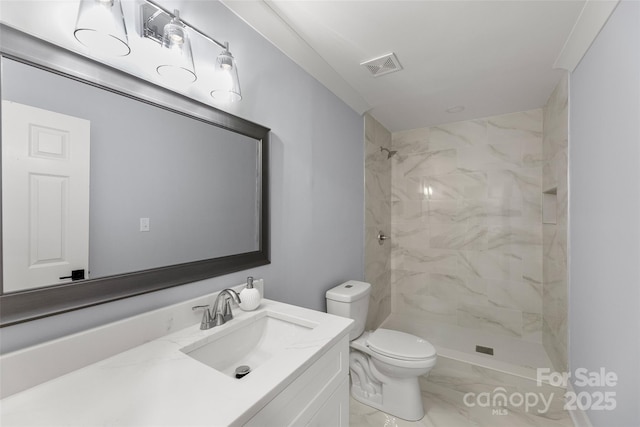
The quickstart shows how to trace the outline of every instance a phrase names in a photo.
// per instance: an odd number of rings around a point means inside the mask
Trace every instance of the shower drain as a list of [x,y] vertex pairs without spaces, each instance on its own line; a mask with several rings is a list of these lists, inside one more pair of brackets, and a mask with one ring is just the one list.
[[476,352],[477,352],[493,356],[494,354],[494,349],[490,347],[480,346],[481,345],[476,345]]

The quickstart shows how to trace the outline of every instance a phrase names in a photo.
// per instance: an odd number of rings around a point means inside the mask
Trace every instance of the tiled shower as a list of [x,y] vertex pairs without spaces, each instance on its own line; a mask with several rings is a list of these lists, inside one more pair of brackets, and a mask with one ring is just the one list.
[[[567,107],[567,77],[561,80],[544,108],[458,122],[391,134],[371,116],[365,116],[366,226],[365,277],[373,286],[368,327],[377,327],[391,313],[410,315],[413,321],[457,326],[544,345],[555,369],[566,369],[566,319]],[[376,237],[380,231],[392,238],[380,246]],[[382,146],[392,152],[381,151]]]
[[543,222],[543,324],[542,335],[544,347],[555,368],[559,371],[567,371],[568,307],[567,259],[568,215],[568,79],[565,75],[553,92],[544,110],[543,167],[543,196],[551,201],[551,206],[545,206],[555,213],[555,218]]

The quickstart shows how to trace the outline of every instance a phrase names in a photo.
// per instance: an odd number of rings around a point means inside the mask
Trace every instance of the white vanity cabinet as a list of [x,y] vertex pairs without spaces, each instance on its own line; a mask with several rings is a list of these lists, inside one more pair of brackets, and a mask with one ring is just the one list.
[[348,335],[346,335],[247,422],[243,425],[250,427],[276,426],[280,427],[291,426],[316,426],[347,427],[349,423],[349,380],[348,376],[349,356],[349,346]]
[[[235,311],[233,319],[221,326],[203,331],[198,323],[89,364],[78,365],[63,375],[39,375],[40,381],[18,381],[25,375],[2,378],[0,383],[18,391],[0,400],[0,425],[23,426],[61,425],[70,426],[105,425],[132,426],[193,426],[197,425],[279,427],[292,426],[347,427],[349,420],[348,371],[350,319],[264,299],[259,309],[252,312]],[[0,357],[2,371],[29,372],[54,360],[63,360],[81,355],[86,348],[103,348],[106,341],[121,349],[118,336],[130,330],[140,340],[149,337],[137,332],[156,324],[165,325],[184,312],[191,313],[191,307],[206,302],[199,299],[141,316]],[[231,367],[247,364],[252,365],[251,373],[238,380],[233,372],[218,364],[232,359]],[[210,346],[218,357],[208,360],[191,355],[203,346]],[[256,356],[251,363],[244,363],[243,357]]]

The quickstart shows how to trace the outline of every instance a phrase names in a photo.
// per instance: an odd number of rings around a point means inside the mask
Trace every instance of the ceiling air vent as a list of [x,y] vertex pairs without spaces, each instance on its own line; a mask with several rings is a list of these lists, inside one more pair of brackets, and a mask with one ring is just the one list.
[[361,65],[368,69],[373,76],[376,77],[386,74],[402,70],[402,67],[394,53],[391,53],[375,58],[361,63]]

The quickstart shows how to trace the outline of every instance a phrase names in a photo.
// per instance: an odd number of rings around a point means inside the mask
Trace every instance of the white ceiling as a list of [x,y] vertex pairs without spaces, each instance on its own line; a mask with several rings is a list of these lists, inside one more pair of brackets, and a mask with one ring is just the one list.
[[[341,87],[331,89],[359,112],[368,111],[391,131],[403,130],[462,120],[542,107],[563,72],[553,66],[585,4],[585,0],[533,1],[377,1],[373,0],[363,1],[246,1],[222,0],[225,4],[322,82],[332,70],[337,74],[333,79],[343,79]],[[375,78],[359,63],[392,52],[396,54],[405,70]],[[466,107],[463,112],[452,114],[445,110],[458,105]],[[305,60],[314,54],[320,57],[310,61]],[[290,39],[298,37],[297,44]]]
[[[392,132],[450,122],[542,107],[564,71],[554,68],[554,62],[569,70],[576,65],[619,0],[488,0],[398,1],[360,0],[309,1],[220,0],[229,8],[359,113],[369,112]],[[1,21],[72,50],[78,50],[78,45],[68,30],[74,23],[79,0],[0,0]],[[205,31],[219,34],[208,26],[215,2],[199,0],[158,0],[164,7],[181,9],[184,18]],[[375,78],[359,63],[394,51],[404,70]],[[102,62],[139,75],[154,62],[142,57]],[[208,94],[206,79],[199,79],[191,88],[179,90],[196,99]],[[140,0],[123,0],[124,15],[133,19]],[[447,113],[446,109],[460,105],[466,108],[460,113]],[[197,55],[198,41],[193,39],[195,58],[207,55]],[[133,39],[135,43],[152,42]]]

